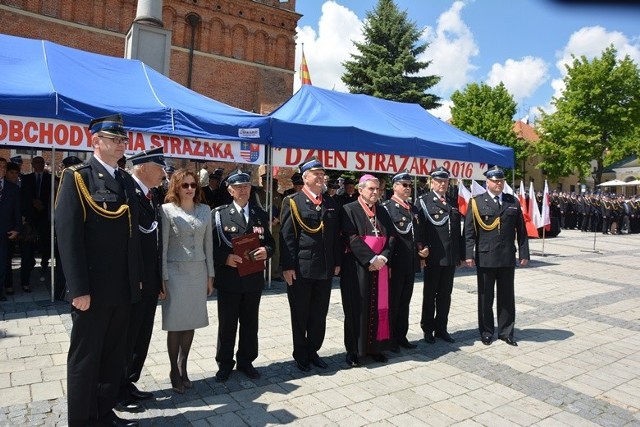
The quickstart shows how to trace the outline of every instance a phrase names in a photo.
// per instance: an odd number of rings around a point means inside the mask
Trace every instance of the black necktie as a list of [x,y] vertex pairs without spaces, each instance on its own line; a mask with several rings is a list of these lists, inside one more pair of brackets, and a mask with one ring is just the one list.
[[36,195],[39,199],[39,197],[41,193],[41,186],[42,178],[41,173],[36,173],[36,187],[37,191]]
[[497,205],[500,206],[501,206],[500,199],[501,198],[497,195],[493,197],[495,198],[494,199]]

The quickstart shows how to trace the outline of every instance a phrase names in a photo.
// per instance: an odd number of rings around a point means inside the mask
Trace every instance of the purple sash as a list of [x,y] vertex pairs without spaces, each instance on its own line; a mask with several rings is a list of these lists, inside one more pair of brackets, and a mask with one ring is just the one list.
[[[387,265],[384,265],[378,272],[378,299],[377,303],[378,321],[376,339],[378,341],[386,340],[390,338],[389,316],[389,293],[388,270]],[[386,236],[362,236],[363,240],[372,251],[377,255],[381,253],[386,243]]]

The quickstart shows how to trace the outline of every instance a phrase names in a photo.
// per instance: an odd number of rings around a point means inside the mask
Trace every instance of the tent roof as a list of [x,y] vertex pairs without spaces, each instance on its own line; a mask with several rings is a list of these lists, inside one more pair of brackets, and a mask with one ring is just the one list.
[[269,118],[241,110],[203,96],[171,80],[140,61],[107,56],[86,52],[45,41],[0,35],[0,68],[2,75],[0,82],[0,114],[54,119],[84,124],[88,124],[91,119],[116,112],[123,113],[125,128],[137,131],[191,137],[228,140],[240,140],[239,129],[260,129],[260,137],[250,140],[263,143],[268,140]]
[[324,89],[304,84],[299,91],[270,115],[272,119],[272,142],[274,147],[374,152],[465,161],[484,162],[512,168],[514,164],[514,149],[488,142],[466,133],[438,119],[416,104],[394,102],[365,95],[344,93]]
[[616,179],[615,179],[613,180],[612,180],[600,183],[598,186],[624,186],[628,185],[628,183],[624,181]]

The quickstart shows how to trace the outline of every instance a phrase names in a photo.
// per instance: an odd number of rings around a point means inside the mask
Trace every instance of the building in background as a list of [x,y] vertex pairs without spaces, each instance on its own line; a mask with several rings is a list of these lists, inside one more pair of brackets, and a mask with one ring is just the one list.
[[[244,110],[266,115],[289,98],[293,90],[296,27],[301,15],[295,12],[295,0],[162,0],[162,27],[171,31],[171,41],[168,78],[208,97]],[[0,0],[0,32],[15,36],[47,40],[67,46],[96,53],[118,57],[125,57],[126,36],[136,17],[137,0],[123,0],[87,1],[83,0]],[[0,156],[7,158],[20,153],[26,160],[39,153],[55,167],[65,153],[60,153],[57,160],[51,161],[49,153],[10,150],[0,150]]]

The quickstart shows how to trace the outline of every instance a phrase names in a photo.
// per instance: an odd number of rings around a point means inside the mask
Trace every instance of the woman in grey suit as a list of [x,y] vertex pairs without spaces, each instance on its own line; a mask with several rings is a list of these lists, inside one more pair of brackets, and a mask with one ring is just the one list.
[[162,210],[163,276],[163,291],[160,297],[163,301],[162,308],[162,329],[168,331],[167,342],[171,368],[170,377],[173,390],[178,393],[184,393],[184,389],[193,387],[187,375],[187,359],[194,335],[194,330],[208,325],[208,316],[206,304],[207,296],[213,292],[214,267],[210,208],[207,204],[201,203],[201,191],[196,173],[180,169],[173,174]]

